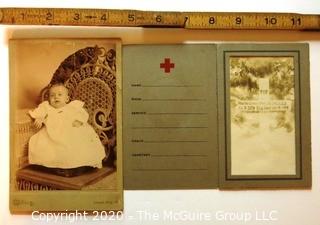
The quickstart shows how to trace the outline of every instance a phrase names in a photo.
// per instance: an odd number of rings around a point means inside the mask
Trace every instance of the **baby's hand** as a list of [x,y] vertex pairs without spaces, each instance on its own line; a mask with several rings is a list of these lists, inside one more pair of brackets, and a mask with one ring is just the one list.
[[44,118],[36,118],[34,122],[34,126],[38,129],[40,129],[42,126],[45,120]]
[[73,121],[72,126],[75,127],[79,127],[83,125],[84,124],[80,121],[77,120]]

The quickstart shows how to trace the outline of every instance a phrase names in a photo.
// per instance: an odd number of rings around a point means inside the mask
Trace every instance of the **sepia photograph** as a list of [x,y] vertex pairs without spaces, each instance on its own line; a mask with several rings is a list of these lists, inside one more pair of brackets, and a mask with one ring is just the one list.
[[231,141],[231,175],[250,175],[291,174],[296,174],[295,161],[295,134],[294,73],[294,64],[293,57],[230,57],[230,85]]
[[[30,193],[29,198],[38,193],[55,192],[58,196],[62,191],[71,190],[80,192],[109,191],[119,197],[115,204],[122,201],[122,168],[121,157],[121,125],[121,116],[116,116],[122,110],[118,108],[121,102],[121,94],[116,92],[121,82],[118,54],[122,54],[120,40],[105,39],[18,39],[10,41],[10,92],[11,138],[10,191],[18,194],[13,196],[19,196],[19,192]],[[20,207],[19,198],[12,202],[12,209]],[[56,203],[63,209],[63,199],[62,204]],[[45,206],[40,209],[49,210]]]
[[277,44],[222,44],[217,55],[224,56],[219,59],[218,73],[223,74],[223,78],[218,78],[219,117],[220,123],[219,130],[219,183],[221,189],[270,188],[310,188],[312,183],[311,176],[310,97],[308,93],[309,87],[309,51],[308,44],[292,44],[281,43]]

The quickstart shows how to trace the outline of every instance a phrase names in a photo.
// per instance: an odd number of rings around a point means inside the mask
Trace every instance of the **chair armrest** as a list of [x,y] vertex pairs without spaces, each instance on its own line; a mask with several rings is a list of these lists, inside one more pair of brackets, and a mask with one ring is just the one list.
[[28,165],[28,144],[30,137],[36,133],[39,129],[38,129],[33,125],[33,121],[31,117],[29,116],[28,111],[31,109],[22,109],[16,111],[14,128],[14,136],[15,140],[13,152],[16,166],[18,170],[19,169],[27,165]]

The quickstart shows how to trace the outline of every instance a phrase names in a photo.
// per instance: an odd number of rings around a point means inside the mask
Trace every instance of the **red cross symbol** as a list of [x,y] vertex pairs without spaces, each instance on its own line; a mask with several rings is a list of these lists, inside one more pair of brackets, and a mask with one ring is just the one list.
[[160,68],[164,69],[165,74],[166,73],[170,73],[171,67],[172,69],[176,66],[175,65],[174,63],[170,63],[170,58],[165,58],[164,61],[164,63],[160,63]]

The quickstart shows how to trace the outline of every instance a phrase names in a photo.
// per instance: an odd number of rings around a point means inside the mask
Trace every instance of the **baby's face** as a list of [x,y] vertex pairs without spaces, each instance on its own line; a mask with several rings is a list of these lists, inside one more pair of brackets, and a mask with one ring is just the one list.
[[68,91],[65,87],[61,85],[62,86],[55,86],[50,89],[49,94],[49,101],[50,105],[54,107],[55,108],[59,108],[65,106],[69,100]]

